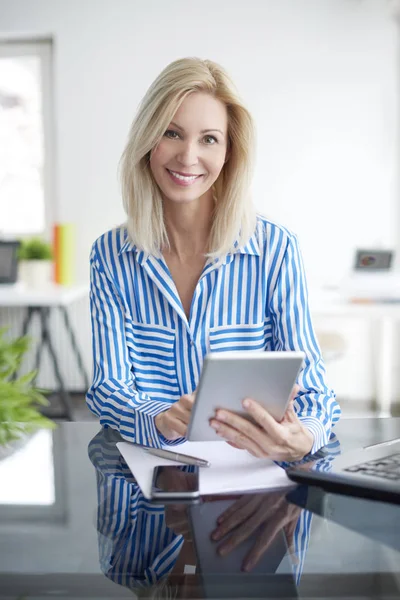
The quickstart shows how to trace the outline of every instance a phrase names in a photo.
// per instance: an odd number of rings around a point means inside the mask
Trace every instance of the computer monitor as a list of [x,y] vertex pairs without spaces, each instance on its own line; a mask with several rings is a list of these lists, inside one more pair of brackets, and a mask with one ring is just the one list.
[[18,263],[18,249],[21,242],[15,241],[10,241],[0,240],[0,284],[12,284],[17,281]]
[[358,249],[355,256],[354,269],[358,272],[371,272],[388,271],[391,269],[394,252],[390,250],[364,249]]

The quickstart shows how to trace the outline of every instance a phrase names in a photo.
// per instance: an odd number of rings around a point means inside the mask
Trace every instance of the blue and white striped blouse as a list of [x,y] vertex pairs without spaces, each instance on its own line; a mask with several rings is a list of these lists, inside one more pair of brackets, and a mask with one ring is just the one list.
[[332,427],[340,418],[340,409],[333,392],[325,383],[325,369],[310,317],[304,271],[296,237],[284,228],[259,216],[255,231],[247,244],[221,259],[207,262],[194,292],[189,321],[186,316],[165,260],[151,255],[136,248],[130,241],[124,227],[111,230],[96,240],[91,251],[91,308],[94,369],[93,382],[87,394],[88,407],[99,416],[102,425],[118,429],[123,437],[137,443],[153,446],[181,443],[184,437],[169,443],[159,434],[153,418],[185,394],[196,390],[205,353],[235,350],[299,350],[305,353],[304,366],[298,378],[300,389],[295,405],[298,416],[314,435],[313,453],[327,443]]

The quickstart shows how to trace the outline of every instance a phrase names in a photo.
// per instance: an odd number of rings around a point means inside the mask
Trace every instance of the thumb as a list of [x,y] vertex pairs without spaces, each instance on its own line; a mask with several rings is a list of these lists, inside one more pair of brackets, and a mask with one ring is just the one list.
[[291,422],[295,422],[297,421],[297,417],[296,412],[294,406],[294,399],[295,398],[291,397],[288,404],[285,414],[285,420]]
[[296,398],[300,391],[300,386],[296,383],[293,387],[290,397],[291,402],[292,401]]

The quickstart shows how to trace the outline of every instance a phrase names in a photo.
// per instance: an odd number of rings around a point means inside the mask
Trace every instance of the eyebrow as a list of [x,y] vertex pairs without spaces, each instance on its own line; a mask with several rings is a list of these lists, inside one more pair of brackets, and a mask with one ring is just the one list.
[[[203,134],[213,132],[219,132],[223,137],[224,135],[224,133],[219,129],[213,128],[215,129],[206,129],[201,131],[200,133]],[[184,128],[183,128],[176,123],[175,122],[171,122],[170,125],[171,125],[182,131],[184,131]]]

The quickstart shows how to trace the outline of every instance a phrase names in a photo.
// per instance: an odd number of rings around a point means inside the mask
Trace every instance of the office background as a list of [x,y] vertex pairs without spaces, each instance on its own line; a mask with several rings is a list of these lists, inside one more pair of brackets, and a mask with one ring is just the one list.
[[[366,246],[399,249],[399,134],[400,130],[399,75],[399,24],[396,18],[397,3],[383,0],[204,0],[200,3],[153,0],[0,0],[0,43],[50,40],[51,66],[48,79],[51,114],[45,115],[48,131],[46,215],[46,232],[49,236],[53,222],[73,222],[76,227],[76,282],[88,282],[88,256],[92,241],[105,230],[124,221],[117,176],[117,166],[135,110],[146,89],[164,66],[178,57],[194,55],[215,60],[228,69],[256,120],[258,136],[258,153],[253,189],[254,201],[262,213],[294,230],[299,235],[311,291],[322,286],[337,287],[350,270],[356,248]],[[349,318],[332,321],[316,317],[318,330],[339,332],[347,340],[344,355],[328,365],[329,379],[341,399],[363,408],[374,396],[371,329],[363,320]],[[87,301],[82,301],[71,312],[88,369],[91,363],[89,315]],[[62,360],[71,389],[81,390],[82,385],[68,354]],[[44,364],[41,384],[52,385],[52,375]],[[10,318],[10,311],[0,310],[0,323]],[[18,327],[18,312],[13,310],[12,323]],[[400,363],[394,365],[395,377],[399,380]],[[61,335],[57,343],[62,354],[63,342]]]

